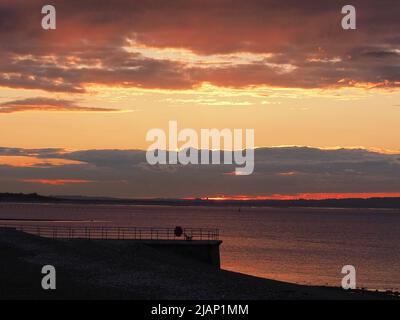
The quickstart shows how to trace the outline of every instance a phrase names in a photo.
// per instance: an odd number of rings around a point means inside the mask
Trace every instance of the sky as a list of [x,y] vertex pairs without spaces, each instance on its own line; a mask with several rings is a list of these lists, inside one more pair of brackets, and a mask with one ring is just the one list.
[[[328,197],[384,195],[400,195],[400,148],[398,140],[400,133],[400,6],[396,0],[357,0],[352,2],[357,14],[357,30],[343,30],[341,9],[348,2],[340,1],[197,0],[87,1],[51,1],[56,9],[57,30],[41,29],[43,1],[0,0],[0,192],[30,192],[125,197]],[[247,177],[233,176],[231,166],[175,166],[151,167],[146,163],[144,154],[149,145],[145,134],[152,128],[166,129],[171,120],[177,120],[179,128],[192,128],[198,131],[203,128],[251,128],[255,131],[256,161],[254,174]]]

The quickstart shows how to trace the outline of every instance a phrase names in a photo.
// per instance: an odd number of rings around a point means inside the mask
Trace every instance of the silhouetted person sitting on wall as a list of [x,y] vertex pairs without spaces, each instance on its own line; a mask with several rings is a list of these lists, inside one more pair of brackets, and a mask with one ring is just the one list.
[[193,237],[192,235],[189,235],[185,233],[183,228],[179,226],[177,226],[176,228],[175,226],[174,233],[176,237],[181,237],[183,234],[186,241],[190,241],[194,238]]

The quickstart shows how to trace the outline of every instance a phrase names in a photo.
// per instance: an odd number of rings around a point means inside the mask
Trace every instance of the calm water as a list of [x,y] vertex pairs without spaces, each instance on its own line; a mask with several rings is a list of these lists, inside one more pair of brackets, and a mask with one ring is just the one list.
[[86,222],[69,222],[74,224],[121,225],[164,227],[174,227],[178,225],[185,227],[205,227],[220,228],[223,242],[221,249],[222,268],[268,278],[306,284],[325,284],[339,286],[341,282],[341,267],[348,264],[355,265],[357,272],[357,286],[373,289],[391,289],[400,290],[400,210],[277,208],[243,208],[240,213],[237,208],[137,206],[73,205],[0,204],[0,218],[86,220]]

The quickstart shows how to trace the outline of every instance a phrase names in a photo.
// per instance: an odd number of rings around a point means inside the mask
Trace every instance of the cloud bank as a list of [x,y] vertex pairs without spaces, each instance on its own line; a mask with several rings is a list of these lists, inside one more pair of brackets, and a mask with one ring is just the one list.
[[144,150],[86,150],[70,152],[60,149],[38,149],[0,148],[0,155],[3,159],[9,156],[22,156],[43,159],[60,159],[77,161],[77,163],[61,165],[32,166],[18,167],[7,164],[0,165],[0,192],[37,192],[45,194],[94,195],[136,198],[147,197],[198,197],[222,195],[228,196],[241,195],[256,197],[261,196],[332,193],[336,194],[345,193],[400,193],[400,154],[386,154],[360,149],[347,149],[327,150],[305,147],[278,147],[255,149],[255,172],[249,176],[233,176],[234,165],[191,165],[185,166],[177,165],[151,166],[146,163]]

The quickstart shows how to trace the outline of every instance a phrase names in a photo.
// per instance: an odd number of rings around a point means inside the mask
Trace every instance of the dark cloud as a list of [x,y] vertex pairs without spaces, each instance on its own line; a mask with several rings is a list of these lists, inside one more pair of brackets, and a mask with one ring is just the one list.
[[[8,55],[3,61],[4,67],[0,61],[0,68],[3,73],[0,77],[0,85],[17,88],[35,89],[35,88],[53,92],[61,92],[82,93],[86,92],[85,85],[90,84],[118,85],[128,87],[137,87],[171,89],[184,89],[191,88],[196,84],[190,78],[190,74],[184,64],[172,61],[151,59],[128,53],[117,48],[112,50],[96,50],[96,52],[77,53],[71,53],[74,59],[78,59],[75,64],[68,63],[68,57],[61,54],[55,59],[44,61],[43,57],[25,58],[21,59],[16,56]],[[96,59],[90,56],[98,54]]]
[[[343,1],[324,1],[308,0],[302,1],[242,0],[148,0],[138,1],[116,0],[111,3],[105,0],[87,1],[52,1],[57,10],[57,31],[45,31],[40,28],[42,2],[38,0],[24,1],[3,1],[0,5],[0,42],[8,44],[0,48],[0,85],[17,88],[41,89],[46,91],[84,93],[86,85],[91,83],[132,87],[173,89],[187,89],[208,82],[221,86],[242,87],[262,84],[276,86],[310,88],[361,85],[368,82],[370,87],[394,88],[399,86],[400,79],[399,60],[399,23],[400,7],[397,0],[383,0],[378,3],[371,0],[355,0],[351,2],[357,9],[357,31],[344,31],[341,27],[341,7],[347,3]],[[128,39],[156,50],[162,48],[184,48],[203,55],[240,53],[273,54],[267,60],[235,65],[200,68],[164,58],[162,52],[155,58],[144,57],[137,53],[123,51]],[[291,72],[282,72],[282,67],[288,64],[296,68]],[[270,63],[282,64],[276,67]]]
[[72,101],[66,100],[38,97],[36,98],[31,98],[20,100],[11,101],[0,104],[0,113],[11,113],[29,111],[54,111],[95,112],[114,112],[120,110],[114,109],[94,107],[84,107],[77,105]]
[[[0,175],[2,180],[8,182],[0,184],[0,192],[12,191],[37,192],[52,194],[73,194],[130,197],[188,197],[210,195],[238,195],[265,196],[275,194],[321,193],[379,193],[400,192],[400,155],[379,153],[361,149],[349,149],[327,150],[304,147],[282,147],[278,148],[260,148],[255,151],[255,169],[253,174],[248,176],[235,176],[231,174],[235,170],[236,165],[191,165],[185,166],[177,165],[151,166],[146,163],[144,150],[91,150],[70,152],[58,149],[45,149],[33,150],[0,148],[0,155],[28,155],[42,158],[56,158],[79,161],[81,163],[41,167],[13,167],[5,165],[0,166]],[[23,180],[38,180],[91,181],[91,184],[64,184],[58,185],[29,183],[24,185]]]
[[113,168],[122,167],[132,167],[141,163],[145,161],[144,152],[139,150],[86,150],[82,151],[78,151],[65,153],[61,154],[57,152],[53,154],[46,153],[39,156],[42,157],[51,157],[84,162],[100,167],[109,167]]

